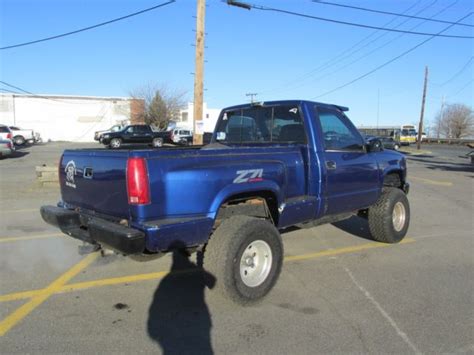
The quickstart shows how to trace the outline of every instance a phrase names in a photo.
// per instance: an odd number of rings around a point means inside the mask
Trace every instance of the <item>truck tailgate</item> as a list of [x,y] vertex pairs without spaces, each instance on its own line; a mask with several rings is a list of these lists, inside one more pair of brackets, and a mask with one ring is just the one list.
[[129,218],[129,209],[127,193],[126,173],[127,161],[129,154],[127,150],[116,151],[100,150],[66,150],[63,155],[60,163],[59,174],[62,198],[63,202],[73,207],[77,207],[116,217],[125,218]]

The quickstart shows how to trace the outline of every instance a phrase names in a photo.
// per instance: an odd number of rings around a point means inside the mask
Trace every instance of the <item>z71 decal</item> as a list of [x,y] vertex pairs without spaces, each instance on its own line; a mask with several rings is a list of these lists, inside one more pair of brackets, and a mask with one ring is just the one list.
[[252,169],[248,170],[241,170],[236,172],[237,176],[233,181],[233,183],[239,183],[256,182],[263,181],[263,169]]

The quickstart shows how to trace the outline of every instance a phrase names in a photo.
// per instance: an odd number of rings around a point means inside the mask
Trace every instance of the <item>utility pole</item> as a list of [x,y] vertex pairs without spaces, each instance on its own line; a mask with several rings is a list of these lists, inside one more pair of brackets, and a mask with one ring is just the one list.
[[440,134],[441,126],[444,115],[444,112],[445,98],[443,94],[442,99],[441,106],[440,115],[438,123],[437,134],[437,138],[439,141],[440,137]]
[[194,123],[193,142],[194,145],[199,145],[203,144],[203,136],[202,132],[203,126],[203,85],[204,63],[204,45],[205,11],[205,0],[197,0],[196,33],[196,37],[195,68],[194,91],[194,102],[193,119]]
[[428,66],[426,66],[425,69],[425,74],[423,91],[422,102],[420,118],[418,131],[417,148],[419,151],[421,148],[421,139],[423,127],[423,122],[425,105],[426,95],[427,84],[428,76]]
[[254,97],[255,97],[259,94],[255,93],[247,93],[246,96],[251,98],[251,103],[252,103],[256,102],[254,101]]
[[379,126],[379,122],[380,108],[380,89],[378,89],[378,94],[377,99],[378,97],[377,104],[377,124],[376,126],[378,131]]

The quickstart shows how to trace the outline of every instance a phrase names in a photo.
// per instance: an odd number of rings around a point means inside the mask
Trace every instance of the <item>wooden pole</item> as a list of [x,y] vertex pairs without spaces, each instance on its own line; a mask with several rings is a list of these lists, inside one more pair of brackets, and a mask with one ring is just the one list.
[[428,75],[428,66],[426,66],[425,69],[424,87],[423,90],[422,102],[420,118],[418,131],[417,148],[419,151],[421,148],[421,141],[423,126],[423,122],[425,106],[426,96],[427,85]]
[[205,17],[205,0],[197,0],[197,9],[196,32],[196,42],[195,65],[194,96],[193,124],[194,128],[193,137],[193,145],[199,145],[203,144],[203,137],[202,133],[203,125],[203,86],[204,64],[204,39]]

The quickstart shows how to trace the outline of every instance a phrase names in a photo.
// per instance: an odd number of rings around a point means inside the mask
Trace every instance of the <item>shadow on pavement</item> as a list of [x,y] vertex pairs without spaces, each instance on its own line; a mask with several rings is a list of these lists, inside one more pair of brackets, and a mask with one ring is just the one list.
[[173,260],[170,274],[162,279],[155,293],[150,307],[147,327],[149,336],[160,345],[164,354],[212,354],[211,333],[212,323],[210,313],[205,301],[205,288],[214,288],[216,278],[191,261],[188,254],[182,250],[182,245],[174,245]]
[[410,160],[426,164],[426,168],[433,170],[439,170],[453,172],[474,172],[474,167],[466,157],[466,163],[452,163],[445,161],[429,159],[425,159],[421,157],[411,157]]
[[338,222],[333,223],[334,226],[341,230],[363,239],[369,240],[373,241],[369,228],[367,220],[363,218],[356,216],[352,216],[351,218]]
[[12,154],[7,157],[10,159],[14,159],[23,157],[31,153],[24,151],[15,150]]

